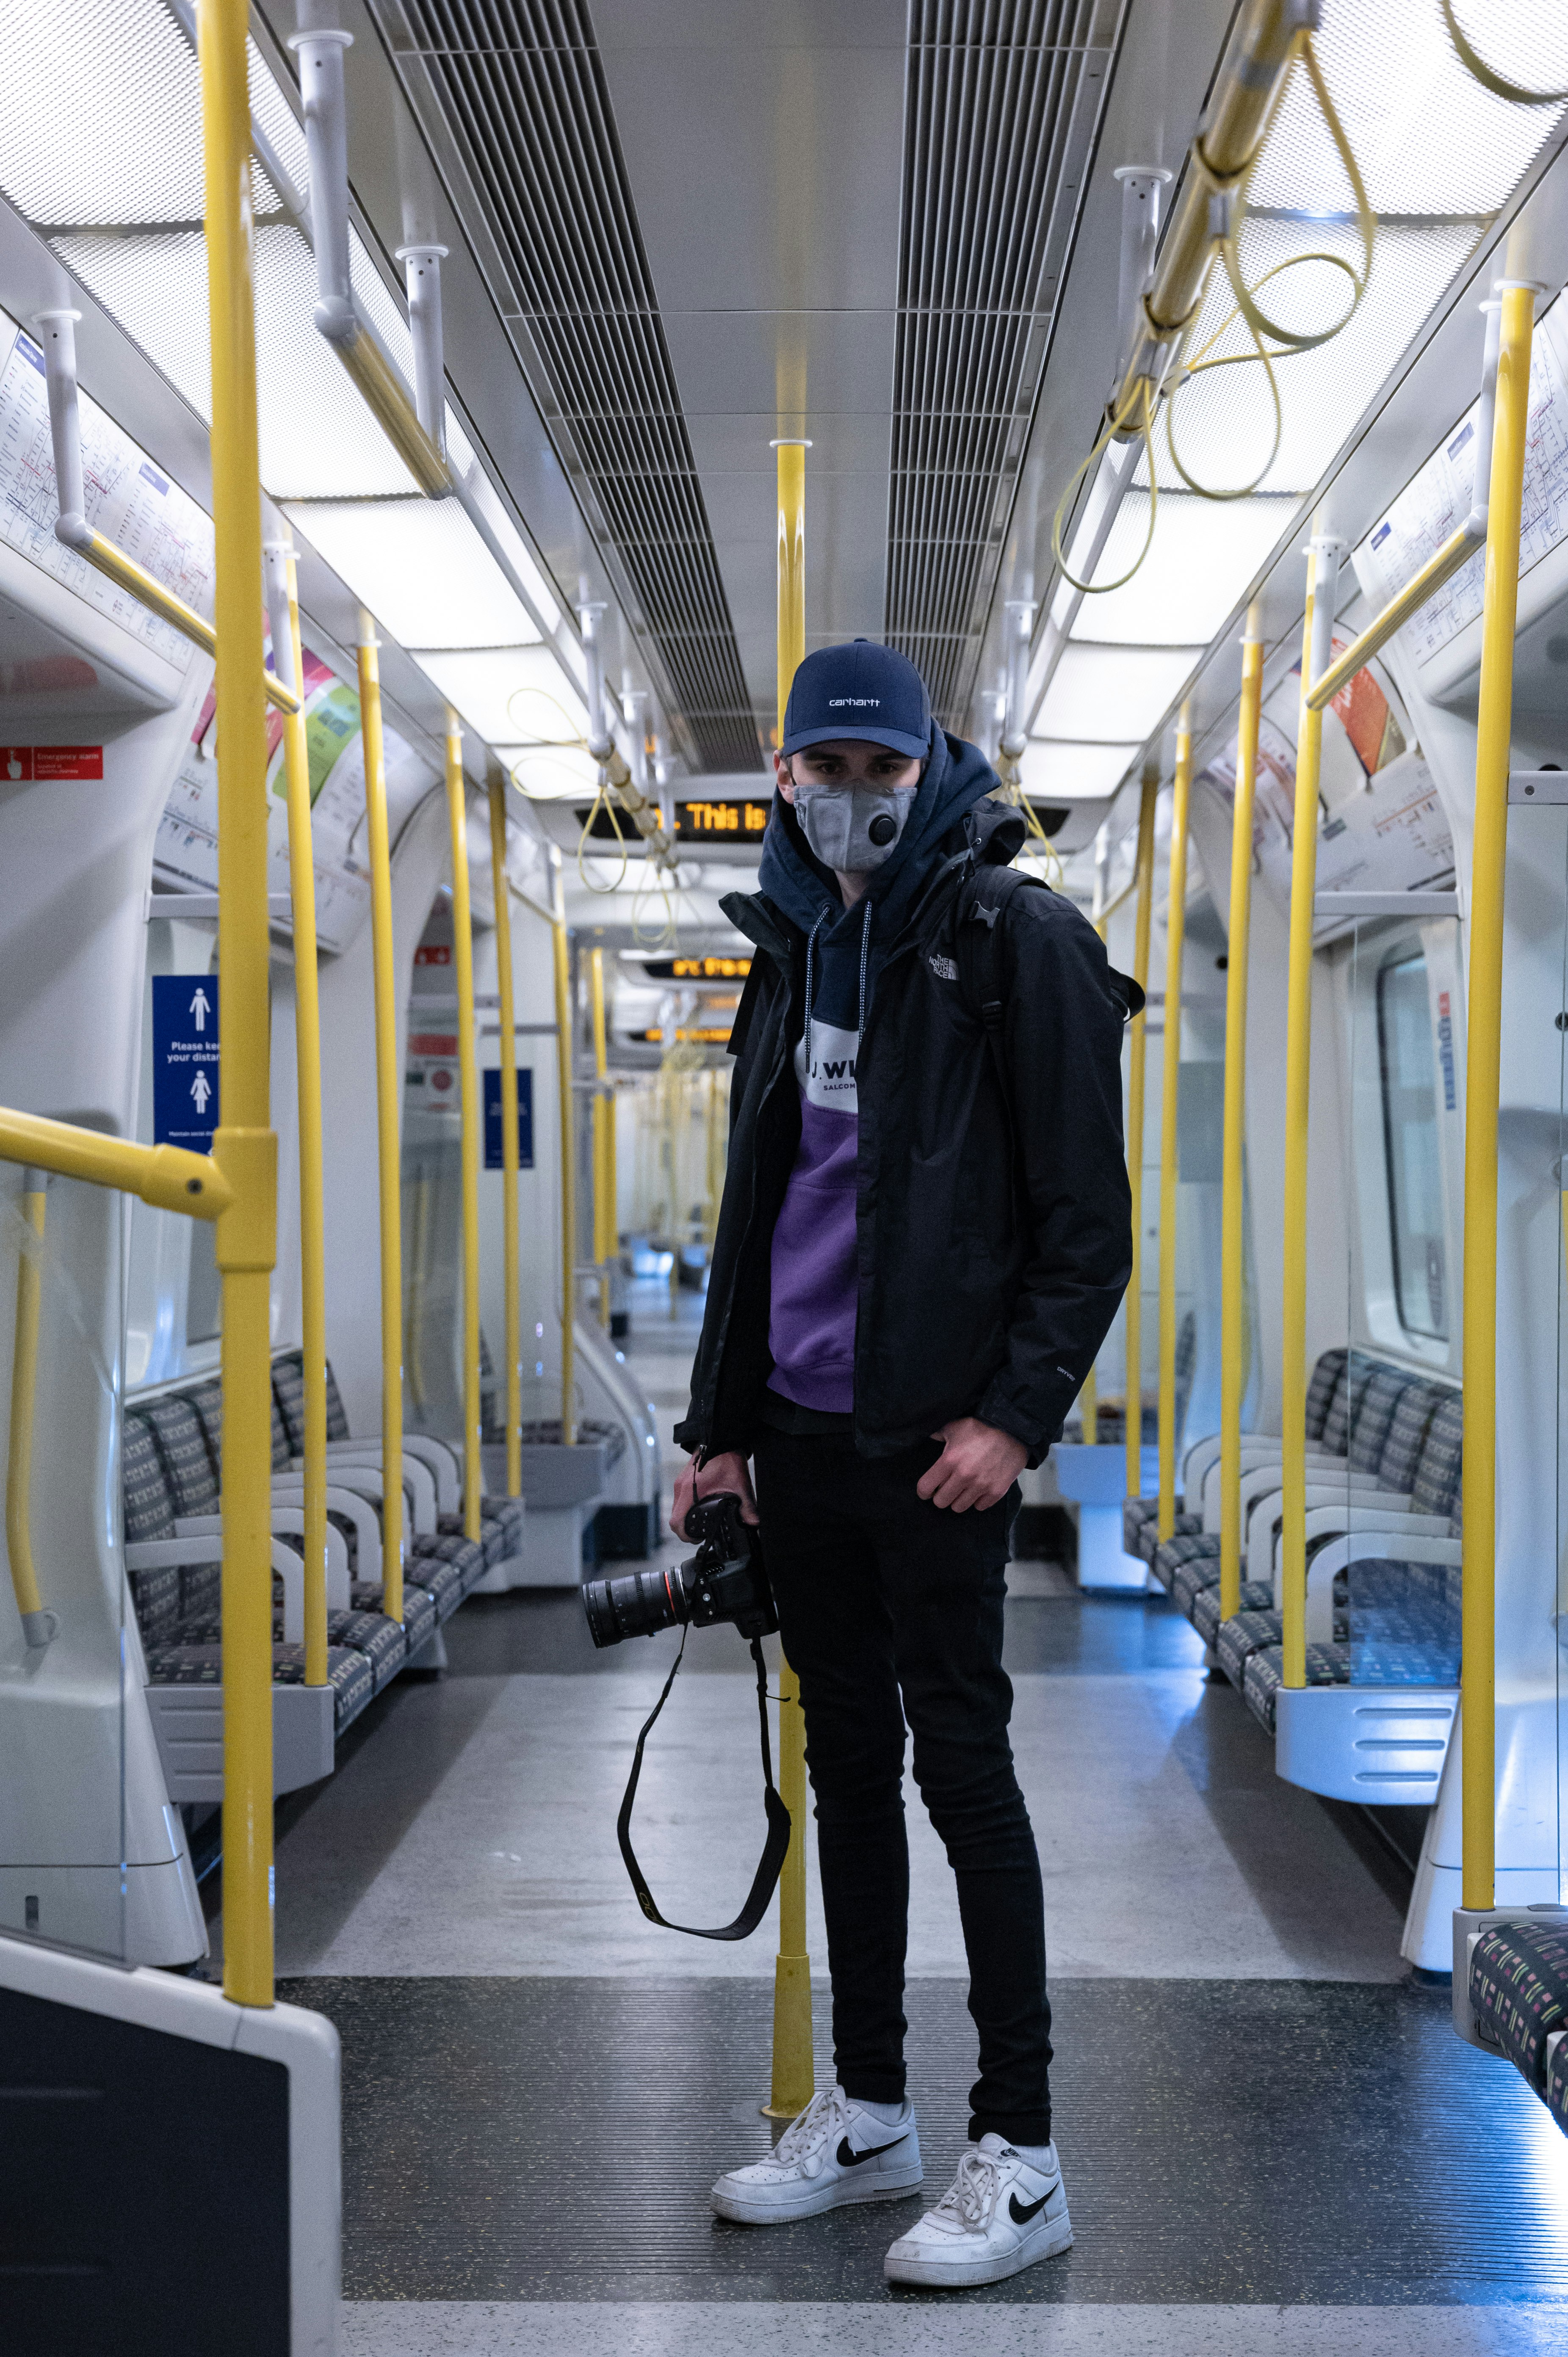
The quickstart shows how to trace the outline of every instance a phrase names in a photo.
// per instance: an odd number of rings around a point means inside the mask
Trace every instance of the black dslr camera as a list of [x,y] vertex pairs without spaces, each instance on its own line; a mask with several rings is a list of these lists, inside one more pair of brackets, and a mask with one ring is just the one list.
[[585,1581],[582,1592],[590,1635],[599,1649],[673,1625],[699,1627],[731,1622],[744,1639],[754,1640],[775,1631],[779,1624],[755,1526],[743,1523],[738,1496],[720,1491],[695,1502],[687,1515],[687,1532],[697,1539],[697,1554],[674,1568],[636,1571],[626,1576]]

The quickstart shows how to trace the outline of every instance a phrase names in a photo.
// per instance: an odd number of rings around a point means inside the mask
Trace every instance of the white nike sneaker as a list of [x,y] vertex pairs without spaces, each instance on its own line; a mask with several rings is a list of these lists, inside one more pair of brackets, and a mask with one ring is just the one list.
[[1054,2144],[1048,2147],[1050,2167],[1042,2172],[997,2135],[990,2133],[965,2152],[954,2181],[940,2203],[889,2248],[884,2267],[887,2280],[929,2287],[961,2287],[997,2282],[1069,2247],[1073,2239],[1063,2183]]
[[784,2131],[768,2159],[725,2173],[713,2188],[712,2203],[718,2215],[738,2222],[761,2225],[786,2222],[852,2202],[898,2199],[919,2188],[923,2175],[913,2107],[907,2100],[899,2124],[891,2127],[861,2108],[836,2085],[819,2094]]

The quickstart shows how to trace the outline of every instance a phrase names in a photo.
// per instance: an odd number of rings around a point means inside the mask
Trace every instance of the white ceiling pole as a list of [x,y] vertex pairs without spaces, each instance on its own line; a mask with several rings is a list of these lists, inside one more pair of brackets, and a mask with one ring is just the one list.
[[446,453],[446,387],[441,291],[441,264],[449,250],[441,243],[424,242],[399,247],[396,257],[404,264],[408,317],[413,354],[416,410],[421,425],[445,459]]

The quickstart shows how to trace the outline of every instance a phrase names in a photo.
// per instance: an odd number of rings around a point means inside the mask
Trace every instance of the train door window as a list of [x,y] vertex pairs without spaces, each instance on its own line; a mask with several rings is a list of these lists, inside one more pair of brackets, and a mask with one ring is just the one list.
[[219,1339],[221,1325],[221,1277],[215,1259],[215,1224],[208,1220],[189,1222],[189,1262],[186,1311],[186,1341],[189,1347]]
[[1424,954],[1418,952],[1393,959],[1378,973],[1377,1012],[1386,1174],[1395,1299],[1401,1323],[1409,1334],[1445,1341],[1449,1331],[1440,1148],[1437,1126],[1437,1080]]

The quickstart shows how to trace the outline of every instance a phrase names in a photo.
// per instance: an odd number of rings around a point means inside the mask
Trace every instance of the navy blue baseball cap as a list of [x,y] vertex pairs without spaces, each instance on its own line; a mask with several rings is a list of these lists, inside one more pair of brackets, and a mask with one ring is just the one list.
[[781,749],[786,756],[817,743],[836,739],[874,742],[915,759],[924,759],[929,752],[932,717],[929,694],[919,673],[906,656],[884,645],[859,637],[851,643],[822,648],[806,656],[796,670],[786,708]]

